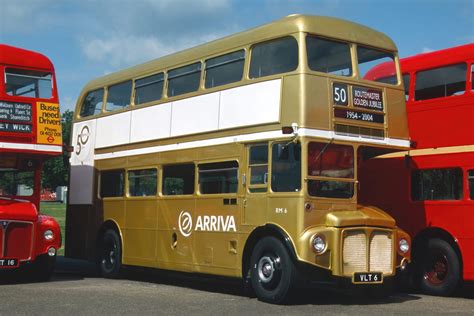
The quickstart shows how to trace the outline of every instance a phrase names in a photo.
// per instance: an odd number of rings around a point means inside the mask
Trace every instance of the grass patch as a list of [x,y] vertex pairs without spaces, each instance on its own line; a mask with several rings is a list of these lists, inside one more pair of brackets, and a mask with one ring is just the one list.
[[66,204],[62,203],[52,202],[42,202],[40,205],[40,213],[54,217],[60,226],[61,230],[62,240],[62,247],[58,251],[58,255],[64,255],[65,230],[66,205]]

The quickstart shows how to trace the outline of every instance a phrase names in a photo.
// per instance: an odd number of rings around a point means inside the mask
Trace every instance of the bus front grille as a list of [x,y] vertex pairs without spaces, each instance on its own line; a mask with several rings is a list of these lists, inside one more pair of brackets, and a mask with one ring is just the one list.
[[23,261],[31,258],[33,235],[33,226],[31,222],[4,221],[0,220],[1,227],[0,230],[1,237],[0,238],[1,243],[0,248],[0,257],[7,258],[15,258]]
[[393,258],[392,251],[393,251],[392,246],[393,245],[390,232],[380,231],[373,231],[370,242],[370,261],[369,263],[370,271],[377,272],[382,272],[385,274],[390,274],[392,271],[392,265],[393,267],[392,258]]
[[[381,272],[384,274],[391,274],[393,269],[393,254],[392,232],[388,231],[374,230],[371,233],[363,230],[348,230],[343,233],[343,274],[346,276],[351,276],[355,272]],[[371,238],[367,238],[368,234]]]
[[355,272],[360,272],[367,271],[367,247],[366,236],[365,231],[359,230],[346,231],[343,244],[343,267],[345,275],[351,275]]

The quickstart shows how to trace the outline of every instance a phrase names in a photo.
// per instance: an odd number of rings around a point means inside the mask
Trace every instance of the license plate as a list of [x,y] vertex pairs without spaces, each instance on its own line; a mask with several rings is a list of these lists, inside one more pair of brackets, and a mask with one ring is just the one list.
[[383,283],[383,274],[379,272],[364,272],[362,273],[354,273],[353,278],[353,283],[358,284],[372,284]]
[[3,258],[1,259],[0,260],[0,268],[17,268],[19,265],[19,260],[15,258]]

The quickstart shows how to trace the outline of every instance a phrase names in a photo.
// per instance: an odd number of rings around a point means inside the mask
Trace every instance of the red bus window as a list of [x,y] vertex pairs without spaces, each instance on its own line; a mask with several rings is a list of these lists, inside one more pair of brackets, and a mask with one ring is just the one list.
[[[392,74],[396,73],[395,66],[394,58],[393,54],[361,46],[357,46],[357,57],[358,61],[359,73],[360,77],[369,80],[375,80],[366,75],[370,70],[383,64],[386,72]],[[398,80],[396,79],[385,83],[397,84]]]
[[13,169],[5,169],[0,171],[0,196],[32,196],[34,189],[34,171],[25,171]]
[[467,65],[464,63],[418,72],[416,75],[415,88],[415,101],[463,94],[466,89],[466,77]]
[[411,176],[412,188],[412,201],[437,200],[461,200],[463,195],[462,172],[461,168],[450,168],[446,169],[430,169],[413,171]]
[[473,200],[474,200],[474,170],[469,170],[468,173],[468,181],[469,185],[470,199]]
[[52,74],[47,72],[33,71],[31,70],[9,68],[5,70],[5,86],[7,95],[15,96],[50,99],[52,96]]

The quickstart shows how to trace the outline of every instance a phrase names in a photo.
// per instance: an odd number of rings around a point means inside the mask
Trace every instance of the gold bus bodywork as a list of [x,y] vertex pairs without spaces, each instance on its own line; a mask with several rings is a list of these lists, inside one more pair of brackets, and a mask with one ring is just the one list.
[[[93,149],[94,160],[93,203],[88,205],[68,204],[67,219],[66,257],[94,259],[97,240],[106,228],[115,228],[119,232],[123,247],[122,264],[239,277],[246,277],[251,249],[262,235],[269,234],[278,235],[293,253],[297,261],[329,271],[333,276],[351,278],[352,274],[344,263],[345,237],[355,235],[353,244],[366,249],[364,253],[367,266],[376,259],[370,250],[373,231],[385,233],[391,248],[392,259],[390,271],[384,271],[384,276],[393,276],[397,267],[410,258],[408,254],[401,254],[397,251],[399,238],[410,238],[397,227],[389,215],[376,208],[359,206],[357,202],[357,185],[352,199],[320,198],[309,196],[306,189],[307,175],[307,143],[313,141],[352,144],[357,158],[359,146],[367,146],[364,137],[347,135],[338,139],[299,134],[230,142],[226,144],[199,146],[200,141],[274,132],[295,123],[300,130],[333,132],[337,124],[369,129],[374,128],[383,130],[384,140],[394,139],[401,142],[371,141],[370,146],[388,151],[407,149],[408,139],[403,84],[392,85],[360,79],[356,66],[353,76],[345,77],[312,71],[307,67],[305,38],[308,33],[351,43],[352,64],[357,65],[354,42],[395,53],[397,73],[400,74],[395,45],[387,36],[361,25],[332,18],[294,15],[281,20],[93,80],[85,86],[78,100],[74,124],[89,121],[90,117],[81,118],[78,114],[86,92],[133,78],[137,78],[244,48],[246,55],[244,77],[241,81],[216,88],[205,89],[202,82],[198,91],[174,97],[165,96],[159,101],[134,106],[132,95],[130,107],[114,112],[104,112],[93,117],[97,120],[136,109],[150,107],[232,88],[273,80],[281,80],[279,121],[275,123],[201,133]],[[282,142],[300,142],[302,150],[301,187],[300,192],[269,192],[258,194],[250,194],[243,178],[248,174],[248,144]],[[238,189],[236,194],[203,195],[198,192],[188,196],[162,196],[162,167],[167,164],[212,162],[229,160],[238,161]],[[334,117],[332,102],[332,86],[334,82],[381,89],[385,104],[383,124],[356,122]],[[299,43],[299,63],[295,71],[254,79],[247,77],[252,44],[292,35]],[[117,169],[129,170],[155,167],[158,171],[158,196],[99,198],[97,185],[101,171]],[[188,238],[179,233],[179,215],[184,210],[188,211],[194,220],[197,216],[234,216],[237,231],[194,231]],[[323,254],[317,255],[311,248],[311,238],[318,234],[325,236],[328,246]],[[195,144],[192,148],[164,150],[168,145]],[[157,147],[156,152],[134,155],[133,151]],[[271,158],[267,169],[271,171]]]

